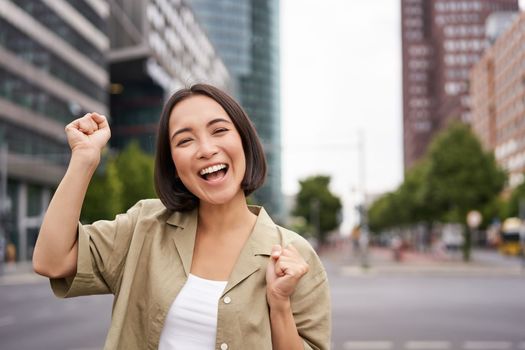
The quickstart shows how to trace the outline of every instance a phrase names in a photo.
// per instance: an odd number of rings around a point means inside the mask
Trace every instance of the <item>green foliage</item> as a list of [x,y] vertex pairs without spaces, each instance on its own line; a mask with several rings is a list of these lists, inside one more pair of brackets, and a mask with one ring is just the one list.
[[369,225],[372,232],[378,233],[382,230],[392,227],[407,225],[427,220],[431,217],[431,212],[432,208],[428,206],[427,194],[425,186],[425,181],[428,174],[429,165],[427,161],[420,161],[405,174],[405,180],[396,191],[387,194],[381,197],[372,204],[368,210]]
[[152,157],[141,150],[138,142],[132,142],[116,157],[116,165],[120,179],[125,190],[122,195],[122,201],[123,209],[126,210],[135,204],[139,200],[147,198],[152,198],[156,197],[153,178],[154,166],[154,161]]
[[468,211],[475,209],[480,210],[488,221],[495,217],[501,217],[501,200],[497,197],[503,187],[506,175],[496,163],[492,154],[483,151],[481,144],[467,126],[461,123],[453,123],[433,140],[425,157],[406,173],[404,182],[396,191],[386,194],[374,202],[369,209],[369,223],[372,230],[377,232],[385,229],[424,222],[429,223],[436,221],[465,222]]
[[329,189],[330,176],[312,176],[300,181],[300,190],[297,196],[295,208],[292,215],[299,216],[304,218],[308,226],[316,228],[318,222],[319,226],[318,238],[322,241],[324,241],[328,232],[336,228],[339,223],[339,217],[342,206],[341,201],[338,197],[331,193]]
[[[525,182],[515,188],[512,192],[505,209],[505,217],[520,217],[520,202],[522,202],[521,206],[525,206]],[[525,210],[523,207],[522,210]]]
[[481,210],[497,196],[504,186],[506,175],[496,163],[492,153],[484,152],[478,139],[465,124],[457,122],[450,125],[446,130],[439,134],[431,144],[428,156],[429,168],[427,179],[427,198],[432,198],[433,211],[437,214],[437,218],[444,221],[465,222],[468,211],[475,209]]
[[384,195],[379,198],[372,204],[368,210],[368,218],[369,226],[370,230],[374,233],[378,233],[383,230],[399,225],[401,222],[398,220],[399,216],[397,212],[400,207],[395,204],[395,202],[398,198],[394,192],[392,192]]
[[117,156],[106,159],[101,170],[96,173],[92,179],[84,201],[82,212],[82,221],[87,222],[91,222],[102,219],[113,219],[116,214],[124,212],[138,201],[143,199],[156,197],[153,182],[153,176],[154,162],[152,157],[142,151],[137,142],[132,142]]
[[104,219],[109,220],[113,219],[116,215],[122,211],[122,200],[123,186],[118,174],[114,159],[107,159],[104,172],[97,172],[93,177],[91,181],[83,204],[82,215],[82,221],[87,222],[91,222]]
[[304,217],[299,216],[297,217],[293,217],[289,226],[290,229],[295,232],[306,238],[314,237],[315,233],[315,228],[308,224]]

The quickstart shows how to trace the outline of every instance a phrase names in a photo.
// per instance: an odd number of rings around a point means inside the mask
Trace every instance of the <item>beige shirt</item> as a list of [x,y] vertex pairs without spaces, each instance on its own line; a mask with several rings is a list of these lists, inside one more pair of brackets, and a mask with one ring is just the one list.
[[[115,294],[111,324],[104,349],[157,349],[165,318],[172,303],[186,281],[190,271],[197,224],[197,210],[183,213],[168,211],[158,199],[152,199],[139,202],[125,214],[118,215],[114,221],[98,221],[90,225],[79,225],[78,234],[79,250],[76,276],[70,278],[50,280],[55,296],[62,297],[110,293]],[[307,241],[295,233],[277,226],[263,208],[249,207],[258,217],[253,230],[241,252],[219,302],[215,350],[272,349],[269,309],[266,299],[266,285],[265,272],[273,244],[287,245],[292,243],[309,264],[310,269],[301,279],[291,299],[292,310],[299,334],[304,341],[304,349],[330,349],[331,315],[328,284],[326,273],[318,257]]]

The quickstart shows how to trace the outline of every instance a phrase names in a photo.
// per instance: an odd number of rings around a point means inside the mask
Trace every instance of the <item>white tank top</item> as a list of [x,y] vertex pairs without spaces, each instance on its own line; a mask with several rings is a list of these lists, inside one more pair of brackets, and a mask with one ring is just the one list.
[[186,349],[199,350],[211,350],[215,348],[217,322],[218,302],[227,284],[227,281],[217,281],[204,279],[194,275],[190,274],[185,284],[169,309],[161,335],[158,350],[182,350]]

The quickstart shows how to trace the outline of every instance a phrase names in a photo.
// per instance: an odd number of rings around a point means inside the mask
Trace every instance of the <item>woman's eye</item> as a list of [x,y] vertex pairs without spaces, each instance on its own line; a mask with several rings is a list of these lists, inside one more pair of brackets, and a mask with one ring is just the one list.
[[183,139],[179,141],[176,145],[179,146],[181,146],[191,141],[191,139],[187,138],[185,139]]
[[228,129],[226,128],[217,128],[219,129],[215,129],[213,133],[215,134],[220,133],[222,133],[228,131]]

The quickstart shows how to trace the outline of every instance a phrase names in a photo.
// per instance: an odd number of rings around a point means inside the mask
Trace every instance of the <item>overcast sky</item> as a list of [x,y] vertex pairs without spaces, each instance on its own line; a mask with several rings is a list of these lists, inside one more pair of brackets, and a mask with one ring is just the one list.
[[[364,168],[365,188],[367,193],[374,195],[395,189],[403,180],[402,131],[400,5],[400,0],[281,0],[281,91],[282,95],[283,187],[285,194],[295,194],[299,188],[298,181],[310,175],[323,174],[332,176],[332,191],[341,197],[345,204],[343,230],[349,230],[354,220],[354,203],[360,200],[360,169]],[[364,141],[364,162],[359,161],[358,136],[361,130]],[[525,8],[525,0],[519,0],[521,10]]]
[[[360,188],[360,166],[358,140],[361,129],[364,141],[365,185],[367,192],[374,194],[394,189],[402,180],[402,129],[400,19],[400,0],[379,0],[367,1],[345,0],[281,0],[281,91],[282,95],[283,187],[285,194],[294,194],[299,189],[298,180],[310,175],[325,174],[332,176],[332,190],[344,199],[347,205],[357,196],[356,190]],[[352,209],[347,206],[345,212],[347,220],[351,218]],[[348,220],[343,228],[348,229]]]

